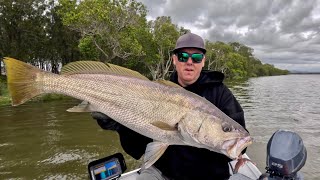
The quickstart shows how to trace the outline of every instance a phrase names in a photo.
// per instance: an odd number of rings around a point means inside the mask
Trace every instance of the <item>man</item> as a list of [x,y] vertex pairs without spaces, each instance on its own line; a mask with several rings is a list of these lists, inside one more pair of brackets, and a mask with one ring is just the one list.
[[[203,39],[198,35],[190,33],[180,36],[176,43],[176,47],[173,51],[172,59],[175,67],[175,71],[169,80],[178,84],[187,90],[204,97],[245,128],[244,112],[241,107],[229,89],[223,84],[224,74],[217,72],[201,71],[205,63],[205,55],[206,51]],[[224,155],[204,149],[188,146],[181,146],[175,145],[169,147],[161,157],[152,167],[141,172],[139,179],[229,179],[229,170],[228,163],[231,159]],[[98,117],[102,114],[97,113],[93,113],[93,117],[97,120],[99,125],[104,129],[111,129],[115,130],[119,133],[121,144],[124,150],[135,159],[140,159],[144,153],[147,144],[153,140],[141,135],[105,117]]]

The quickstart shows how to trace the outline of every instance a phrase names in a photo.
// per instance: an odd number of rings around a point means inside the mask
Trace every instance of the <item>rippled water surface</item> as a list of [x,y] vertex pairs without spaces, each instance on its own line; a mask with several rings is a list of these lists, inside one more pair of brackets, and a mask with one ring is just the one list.
[[[57,179],[66,178],[70,179],[87,177],[87,164],[91,161],[97,159],[119,152],[123,152],[119,143],[118,136],[116,133],[102,130],[88,113],[67,113],[66,109],[74,106],[80,102],[76,100],[63,100],[65,101],[41,102],[37,103],[31,102],[17,107],[5,106],[0,107],[0,179],[5,178],[50,179]],[[135,166],[135,162],[127,156],[126,157],[131,167]]]
[[233,86],[232,89],[244,109],[245,113],[247,127],[254,138],[255,142],[252,146],[248,148],[248,155],[254,160],[261,171],[265,173],[266,149],[266,145],[269,139],[276,130],[281,129],[286,129],[296,132],[301,136],[306,147],[308,155],[306,165],[301,169],[306,179],[320,179],[320,105],[320,75],[289,75],[285,76],[265,77],[253,78],[243,83]]
[[[87,113],[69,113],[64,111],[80,102],[76,100],[71,99],[62,101],[44,102],[29,102],[18,107],[0,106],[0,179],[12,178],[29,179],[83,179],[87,177],[87,165],[90,161],[119,152],[124,153],[129,169],[136,168],[139,164],[123,152],[116,133],[102,130]],[[302,170],[306,179],[320,179],[320,129],[320,75],[290,75],[284,76],[253,78],[247,81],[230,85],[232,90],[244,108],[247,126],[255,141],[248,149],[248,154],[257,164],[260,170],[264,173],[265,163],[266,143],[274,132],[279,129],[288,129],[296,132],[302,137],[308,152],[308,157],[306,165]]]

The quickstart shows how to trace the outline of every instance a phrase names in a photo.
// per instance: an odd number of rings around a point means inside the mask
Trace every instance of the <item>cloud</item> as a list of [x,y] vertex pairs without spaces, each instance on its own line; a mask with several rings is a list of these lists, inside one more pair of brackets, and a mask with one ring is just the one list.
[[194,32],[211,41],[217,41],[230,42],[234,41],[242,43],[254,49],[254,53],[262,62],[273,64],[278,67],[284,67],[290,70],[297,70],[300,66],[302,70],[307,69],[320,72],[320,3],[316,0],[310,0],[306,1],[302,0],[274,0],[268,1],[246,0],[211,0],[213,1],[199,0],[195,1],[191,0],[141,0],[147,7],[149,11],[149,18],[155,18],[158,16],[171,16],[174,23],[189,29]]
[[142,4],[146,5],[148,12],[148,16],[152,17],[156,18],[154,17],[160,16],[164,16],[163,13],[163,7],[166,3],[166,0],[139,0],[137,1],[144,3]]

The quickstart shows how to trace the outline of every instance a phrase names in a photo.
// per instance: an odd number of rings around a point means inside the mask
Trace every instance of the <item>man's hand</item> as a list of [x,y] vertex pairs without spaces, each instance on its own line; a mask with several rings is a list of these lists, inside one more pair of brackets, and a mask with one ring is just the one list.
[[102,129],[108,130],[112,130],[116,131],[120,129],[121,124],[115,121],[106,115],[100,112],[92,112],[91,115],[93,118],[93,119],[97,120],[97,122]]

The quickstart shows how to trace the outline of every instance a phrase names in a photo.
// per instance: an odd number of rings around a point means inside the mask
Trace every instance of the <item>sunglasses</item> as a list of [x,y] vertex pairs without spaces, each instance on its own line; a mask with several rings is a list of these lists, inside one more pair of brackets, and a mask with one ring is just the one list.
[[187,62],[190,56],[192,60],[195,63],[201,63],[203,58],[204,58],[204,54],[199,53],[195,53],[191,54],[184,52],[180,52],[176,53],[179,62]]

